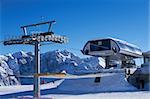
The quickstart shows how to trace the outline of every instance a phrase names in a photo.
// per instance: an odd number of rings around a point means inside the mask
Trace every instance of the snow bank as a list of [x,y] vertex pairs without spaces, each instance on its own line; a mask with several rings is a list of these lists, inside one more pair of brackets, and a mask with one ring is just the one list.
[[[33,91],[33,85],[14,85],[12,86],[1,86],[0,89],[0,95],[3,95],[16,93],[28,91]],[[62,79],[63,80],[59,80],[45,84],[42,84],[40,87],[41,91],[42,90],[48,89],[55,88],[61,84],[64,80]]]
[[57,95],[55,94],[43,95],[42,98],[49,98],[51,97],[53,99],[149,99],[150,97],[150,92],[115,92],[111,93],[99,93],[91,94],[77,95],[61,95],[57,94]]
[[89,93],[104,92],[122,91],[135,91],[138,89],[136,88],[131,85],[126,81],[125,76],[124,74],[118,74],[111,76],[103,77],[100,79],[100,83],[96,83],[94,82],[95,78],[78,79],[66,80],[58,87],[58,91],[66,92],[70,91],[69,92],[76,94],[85,93]]

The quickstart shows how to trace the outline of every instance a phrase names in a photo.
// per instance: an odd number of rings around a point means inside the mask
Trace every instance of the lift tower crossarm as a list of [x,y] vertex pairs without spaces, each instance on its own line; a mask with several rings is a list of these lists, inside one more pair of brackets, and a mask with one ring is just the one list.
[[8,45],[19,44],[34,44],[36,41],[41,42],[51,42],[63,44],[61,43],[67,43],[68,41],[68,39],[66,37],[58,35],[50,34],[48,33],[50,32],[46,32],[46,33],[35,34],[26,36],[22,36],[21,38],[12,39],[10,40],[6,40],[4,41],[4,45]]
[[57,22],[55,20],[53,21],[41,22],[42,23],[33,24],[29,25],[21,26],[21,28],[28,27],[36,26],[46,24],[51,24]]
[[52,21],[42,22],[34,24],[22,26],[20,27],[22,28],[25,35],[29,34],[27,32],[27,28],[29,27],[33,27],[46,24],[49,24],[48,31],[49,32],[51,32],[52,27],[52,23],[53,24],[57,22],[54,20]]

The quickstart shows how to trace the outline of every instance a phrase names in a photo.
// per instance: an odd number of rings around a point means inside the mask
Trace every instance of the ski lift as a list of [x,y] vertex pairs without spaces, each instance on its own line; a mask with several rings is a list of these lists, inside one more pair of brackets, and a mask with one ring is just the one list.
[[142,56],[142,52],[140,48],[135,45],[128,43],[128,42],[113,38],[102,38],[104,39],[99,39],[91,40],[86,43],[84,47],[81,51],[84,55],[87,55],[99,57],[103,57],[106,61],[106,66],[109,65],[110,60],[126,61],[133,60],[135,58],[141,58]]

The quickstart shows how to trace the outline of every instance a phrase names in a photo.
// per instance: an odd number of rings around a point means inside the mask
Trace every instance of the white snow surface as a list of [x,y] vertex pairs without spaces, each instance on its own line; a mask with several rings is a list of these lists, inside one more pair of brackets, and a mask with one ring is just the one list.
[[[133,99],[138,99],[140,95],[144,99],[145,99],[149,97],[149,92],[126,92],[129,91],[138,91],[138,90],[127,82],[124,74],[120,74],[111,76],[106,77],[102,77],[99,84],[94,82],[95,78],[75,79],[69,79],[65,80],[63,79],[52,82],[42,85],[41,84],[41,89],[45,90],[46,89],[50,89],[49,91],[59,92],[63,94],[49,94],[41,96],[43,97],[51,97],[55,99],[74,99],[78,98],[81,99],[85,98],[90,99],[119,99],[121,98],[126,99],[130,99],[131,96],[132,98]],[[34,72],[34,56],[32,53],[28,53],[21,51],[13,54],[5,55],[0,55],[0,98],[2,94],[3,95],[10,94],[21,92],[32,91],[33,89],[33,85],[20,85],[20,83],[18,79],[14,76],[8,76],[11,75],[18,74],[22,75],[33,74]],[[64,51],[56,50],[52,51],[41,54],[41,72],[43,73],[48,72],[55,73],[59,73],[63,71],[65,71],[70,74],[75,74],[79,75],[80,74],[91,73],[99,71],[102,71],[104,66],[102,66],[104,61],[103,60],[96,57],[82,58],[79,57],[65,50]],[[120,91],[127,91],[125,92],[118,92]],[[77,95],[72,95],[74,94],[79,94]],[[116,93],[111,93],[111,92],[115,92]],[[31,97],[30,94],[29,97]],[[9,85],[14,85],[12,86]]]
[[150,92],[114,92],[112,93],[100,93],[90,94],[76,95],[57,95],[53,94],[47,95],[43,95],[42,98],[49,98],[51,97],[53,99],[149,99],[150,97]]
[[103,77],[101,77],[100,83],[96,83],[94,82],[95,78],[78,79],[68,79],[63,81],[65,82],[61,82],[63,83],[58,87],[59,92],[60,91],[66,92],[69,91],[73,93],[89,93],[104,92],[122,91],[137,91],[138,89],[134,87],[126,81],[125,76],[124,74],[117,74],[115,75]]
[[[10,94],[15,93],[29,91],[33,91],[33,85],[13,85],[11,86],[1,86],[0,89],[0,95]],[[49,89],[58,87],[64,80],[64,79],[60,80],[59,80],[45,84],[43,84],[40,86],[40,90]]]
[[[41,95],[41,99],[149,99],[150,97],[150,91],[138,91],[136,92],[113,92],[97,93],[93,93],[83,94],[77,95],[61,94],[51,94]],[[11,86],[5,86],[5,88],[3,87],[4,88],[0,88],[0,94],[2,91],[3,95],[4,93],[7,94],[10,92],[11,89],[11,93],[15,93],[17,91],[13,89],[23,90],[22,91],[28,90],[32,90],[32,85],[25,85],[27,86],[20,85],[22,86],[18,85],[13,87]],[[31,99],[34,97],[30,95],[25,95],[23,96],[12,97],[14,98],[12,99],[16,98],[14,99],[18,98],[21,99],[19,98],[24,99]],[[51,85],[49,84],[44,84],[43,86],[47,87],[46,88],[50,87],[51,89]],[[0,96],[1,98],[2,93]],[[9,92],[6,92],[7,91]]]

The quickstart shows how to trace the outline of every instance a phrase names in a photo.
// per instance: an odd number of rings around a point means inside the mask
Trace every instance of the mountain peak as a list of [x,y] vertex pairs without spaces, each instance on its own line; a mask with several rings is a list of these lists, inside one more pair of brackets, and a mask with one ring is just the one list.
[[[59,73],[63,71],[67,71],[67,73],[74,74],[83,74],[89,72],[93,72],[97,71],[97,70],[102,68],[100,64],[99,65],[100,61],[97,57],[90,57],[86,59],[85,57],[84,59],[74,55],[74,54],[66,50],[53,50],[55,51],[51,51],[44,53],[41,54],[41,73],[48,73],[46,72],[55,73]],[[9,72],[11,69],[11,73],[18,74],[18,73],[23,75],[26,74],[33,74],[34,72],[34,57],[33,53],[29,52],[27,53],[23,51],[20,51],[15,53],[6,55],[0,55],[0,60],[1,64],[3,64],[0,68],[7,68],[9,69],[6,69],[6,72]],[[5,69],[1,69],[0,72],[0,76],[2,74],[1,70],[4,72]],[[8,74],[10,73],[6,73]],[[7,66],[4,66],[5,65]]]
[[27,53],[23,51],[18,51],[20,52],[13,53],[12,56],[16,58],[27,57],[28,57],[28,54]]

